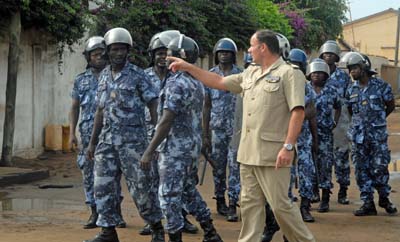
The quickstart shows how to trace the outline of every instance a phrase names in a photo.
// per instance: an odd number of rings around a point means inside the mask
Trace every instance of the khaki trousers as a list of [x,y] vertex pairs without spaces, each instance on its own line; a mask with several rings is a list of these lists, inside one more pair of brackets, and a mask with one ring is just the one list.
[[268,201],[282,232],[290,242],[316,242],[310,231],[303,222],[299,209],[296,204],[292,203],[288,197],[288,190],[290,179],[290,168],[280,168],[276,171],[275,167],[257,166],[240,164],[241,198],[241,210],[242,226],[238,241],[241,242],[260,242],[265,224],[265,202]]

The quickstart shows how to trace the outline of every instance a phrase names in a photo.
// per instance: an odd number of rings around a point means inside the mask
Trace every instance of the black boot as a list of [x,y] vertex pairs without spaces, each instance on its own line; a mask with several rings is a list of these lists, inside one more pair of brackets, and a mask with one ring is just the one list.
[[152,233],[152,238],[151,242],[165,242],[164,231],[163,226],[161,222],[161,221],[158,222],[154,224],[151,224],[150,226]]
[[227,215],[228,211],[228,207],[226,205],[225,198],[223,197],[218,198],[217,196],[216,200],[217,200],[216,204],[217,206],[217,210],[218,214],[225,216]]
[[395,205],[392,203],[388,197],[379,197],[379,203],[378,203],[380,207],[384,208],[387,213],[390,214],[395,214],[397,213],[397,209]]
[[140,230],[139,229],[139,234],[142,235],[151,235],[151,228],[149,224],[145,224],[143,228]]
[[322,189],[322,198],[317,212],[324,213],[329,211],[329,204],[330,194],[330,190],[328,189]]
[[262,234],[261,242],[268,242],[272,241],[272,239],[275,233],[280,230],[280,228],[270,207],[268,203],[265,207],[266,215],[266,225],[264,229],[263,236]]
[[315,221],[314,217],[310,214],[310,206],[311,208],[310,200],[304,197],[301,197],[301,201],[300,208],[301,215],[304,222],[313,222]]
[[350,203],[347,197],[347,186],[345,186],[341,185],[338,193],[338,203],[341,204],[346,205]]
[[102,227],[102,229],[100,233],[96,235],[94,239],[92,240],[86,240],[83,242],[119,242],[119,240],[116,231],[114,227]]
[[237,205],[235,202],[231,201],[229,203],[229,207],[227,217],[227,221],[232,222],[236,222],[238,221],[238,217],[236,209]]
[[83,227],[85,229],[90,229],[95,228],[97,227],[96,222],[97,222],[98,214],[96,209],[96,205],[92,206],[91,207],[91,214],[87,222]]
[[182,215],[184,219],[184,226],[182,232],[183,232],[191,234],[197,234],[198,230],[198,228],[189,221],[186,217],[187,216],[187,212],[183,209],[182,211]]
[[208,221],[200,223],[200,225],[204,232],[204,235],[203,242],[223,242],[223,241],[217,232],[215,228],[212,223],[212,219],[208,220]]
[[120,216],[121,220],[119,222],[116,226],[118,228],[126,228],[126,223],[123,218],[121,208],[121,204],[120,202],[117,206],[117,212]]
[[373,201],[366,201],[368,202],[364,202],[364,204],[357,210],[356,210],[353,212],[355,216],[373,216],[377,215],[377,211],[375,205]]
[[169,238],[169,242],[182,242],[182,233],[183,232],[179,231],[175,233],[168,233]]
[[318,186],[315,185],[313,189],[313,196],[311,200],[311,203],[315,203],[320,202],[320,195]]

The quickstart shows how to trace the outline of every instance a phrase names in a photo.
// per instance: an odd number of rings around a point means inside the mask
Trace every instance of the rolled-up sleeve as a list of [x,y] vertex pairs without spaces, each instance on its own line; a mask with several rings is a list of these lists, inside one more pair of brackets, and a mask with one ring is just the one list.
[[305,103],[305,85],[306,83],[304,75],[299,71],[292,69],[294,70],[288,71],[288,74],[287,79],[284,83],[284,90],[286,98],[289,108],[289,110],[293,110],[296,107],[300,107],[298,106],[304,107]]

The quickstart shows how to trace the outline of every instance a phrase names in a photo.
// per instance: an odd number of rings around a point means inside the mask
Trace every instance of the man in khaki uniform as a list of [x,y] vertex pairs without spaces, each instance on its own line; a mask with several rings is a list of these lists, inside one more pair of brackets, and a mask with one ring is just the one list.
[[252,55],[255,65],[250,66],[242,73],[225,77],[221,77],[189,64],[179,59],[168,57],[169,61],[174,61],[170,66],[173,71],[180,70],[186,71],[209,87],[239,93],[243,96],[243,118],[242,131],[238,154],[238,160],[241,164],[240,169],[241,189],[241,204],[242,226],[238,242],[252,242],[260,240],[265,222],[265,198],[269,202],[279,225],[289,241],[315,241],[314,237],[305,225],[300,214],[298,207],[290,201],[287,195],[290,178],[290,166],[294,158],[294,145],[300,132],[304,116],[304,98],[305,82],[298,81],[305,78],[284,62],[280,57],[278,40],[275,33],[269,30],[259,30],[251,37],[248,52]]

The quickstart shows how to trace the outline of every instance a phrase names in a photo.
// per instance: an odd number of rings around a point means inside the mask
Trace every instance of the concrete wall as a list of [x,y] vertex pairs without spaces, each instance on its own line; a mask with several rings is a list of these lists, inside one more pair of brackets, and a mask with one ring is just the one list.
[[382,65],[381,72],[381,77],[386,81],[391,84],[393,92],[393,93],[398,94],[400,93],[400,86],[398,85],[400,81],[400,67],[398,67],[391,65]]
[[395,57],[395,46],[397,23],[398,22],[397,15],[397,10],[390,9],[379,13],[375,14],[343,25],[343,36],[344,40],[359,51],[366,54],[386,57],[389,61],[393,61]]
[[[14,155],[25,157],[34,157],[43,151],[44,137],[44,128],[48,123],[63,124],[68,122],[68,111],[70,102],[69,93],[71,89],[74,76],[83,71],[85,66],[85,61],[81,54],[83,48],[79,45],[75,46],[76,52],[72,53],[68,51],[64,52],[63,62],[59,65],[59,60],[55,44],[51,44],[46,36],[37,31],[33,30],[28,32],[24,32],[21,37],[21,49],[20,62],[17,83],[16,112],[16,117],[14,140]],[[0,41],[0,148],[2,144],[4,117],[5,95],[7,75],[8,42],[4,39]]]

